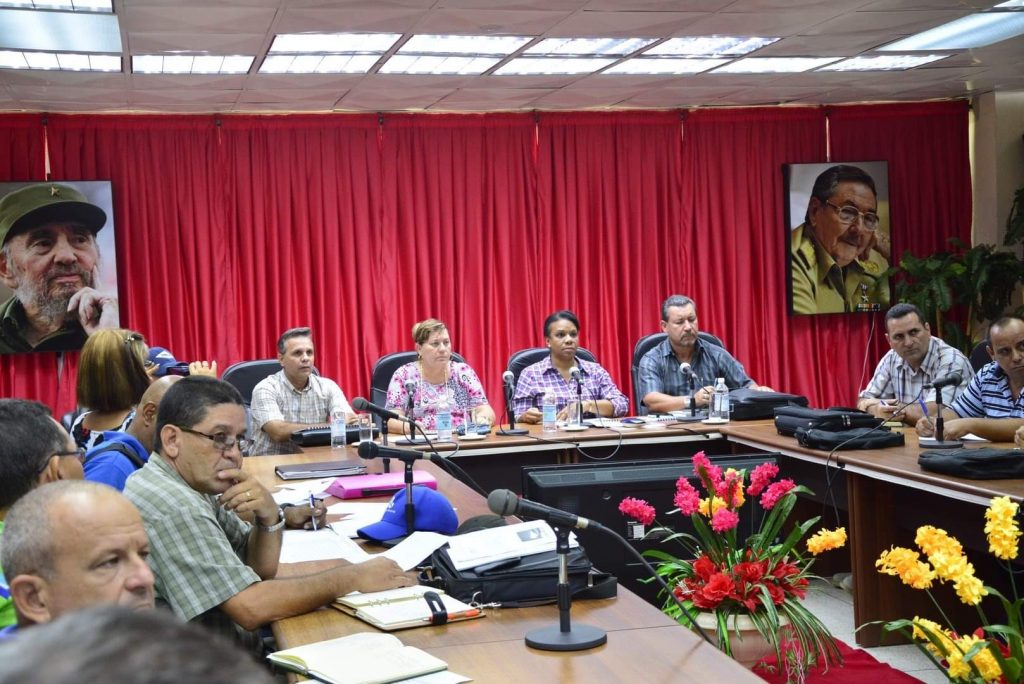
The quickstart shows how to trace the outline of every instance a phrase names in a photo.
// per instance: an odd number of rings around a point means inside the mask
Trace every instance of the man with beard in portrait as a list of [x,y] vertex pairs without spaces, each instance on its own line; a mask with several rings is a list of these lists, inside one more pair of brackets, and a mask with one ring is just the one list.
[[31,351],[59,351],[80,349],[88,335],[100,328],[116,328],[119,324],[118,304],[115,296],[99,292],[94,288],[98,279],[100,256],[95,235],[106,223],[107,217],[103,209],[89,202],[81,192],[67,184],[43,183],[20,188],[0,198],[0,281],[14,291],[14,296],[0,306],[0,353]]

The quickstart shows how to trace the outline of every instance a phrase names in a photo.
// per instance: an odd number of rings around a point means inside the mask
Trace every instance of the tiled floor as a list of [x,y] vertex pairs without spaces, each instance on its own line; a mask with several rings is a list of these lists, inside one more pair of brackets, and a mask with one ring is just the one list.
[[[813,581],[804,604],[827,626],[835,637],[853,647],[857,647],[854,632],[852,595],[848,591],[835,587],[824,581]],[[928,684],[938,684],[948,682],[947,678],[914,645],[902,645],[867,649],[875,658],[911,675]]]

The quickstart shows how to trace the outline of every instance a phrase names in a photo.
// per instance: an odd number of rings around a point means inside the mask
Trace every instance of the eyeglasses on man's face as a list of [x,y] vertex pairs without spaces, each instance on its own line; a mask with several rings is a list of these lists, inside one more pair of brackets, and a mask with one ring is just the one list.
[[839,219],[842,224],[846,226],[851,226],[860,219],[865,230],[874,231],[877,227],[879,222],[879,218],[877,214],[873,212],[861,212],[857,208],[848,205],[840,206],[826,200],[826,204],[836,210]]
[[81,463],[85,462],[86,449],[82,447],[78,447],[72,450],[59,451],[55,452],[45,459],[44,460],[38,469],[37,474],[41,474],[49,464],[50,460],[53,456],[64,457],[74,457]]
[[175,426],[184,432],[202,437],[211,441],[214,447],[221,452],[225,452],[231,449],[237,445],[240,451],[244,453],[250,449],[254,441],[247,439],[242,435],[232,436],[225,433],[208,434],[200,431],[180,426]]

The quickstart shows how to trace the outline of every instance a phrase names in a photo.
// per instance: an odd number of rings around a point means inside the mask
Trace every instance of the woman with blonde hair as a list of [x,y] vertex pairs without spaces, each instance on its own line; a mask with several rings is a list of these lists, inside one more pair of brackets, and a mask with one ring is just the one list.
[[[445,397],[452,413],[453,425],[457,427],[464,421],[466,409],[476,410],[477,420],[491,424],[495,422],[495,415],[488,402],[478,376],[468,364],[451,360],[452,344],[446,325],[439,320],[431,318],[413,325],[412,334],[418,357],[416,361],[404,365],[397,369],[391,379],[387,393],[386,408],[404,416],[411,388],[415,418],[425,430],[435,430],[437,407],[441,398]],[[402,433],[402,423],[393,419],[389,424],[389,430]]]
[[83,347],[78,364],[76,391],[78,405],[87,410],[73,422],[71,433],[76,443],[87,450],[103,441],[103,431],[123,431],[129,426],[135,414],[135,407],[152,380],[147,370],[148,347],[143,336],[135,331],[122,329],[100,329],[90,336]]

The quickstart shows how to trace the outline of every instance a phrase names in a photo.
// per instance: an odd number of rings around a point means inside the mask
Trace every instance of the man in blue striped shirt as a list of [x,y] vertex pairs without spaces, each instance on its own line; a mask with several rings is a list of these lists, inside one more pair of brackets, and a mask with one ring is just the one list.
[[[981,369],[967,387],[966,391],[955,399],[950,406],[943,409],[945,424],[944,437],[955,440],[969,433],[994,441],[1006,442],[1013,441],[1015,431],[1024,424],[1024,399],[1020,396],[1024,384],[1024,320],[1017,317],[1003,317],[990,325],[988,352],[994,360]],[[934,433],[934,421],[929,417],[923,417],[917,424],[918,435],[929,437]]]
[[926,414],[921,405],[927,406],[931,413],[935,413],[935,389],[925,389],[925,385],[953,373],[959,373],[962,378],[960,383],[944,390],[943,398],[946,405],[964,391],[974,375],[970,362],[960,351],[931,335],[929,324],[925,322],[918,307],[908,303],[900,303],[891,307],[886,314],[884,323],[886,331],[885,336],[891,348],[880,361],[868,386],[860,393],[857,408],[886,420],[901,408],[904,422],[913,426]]

